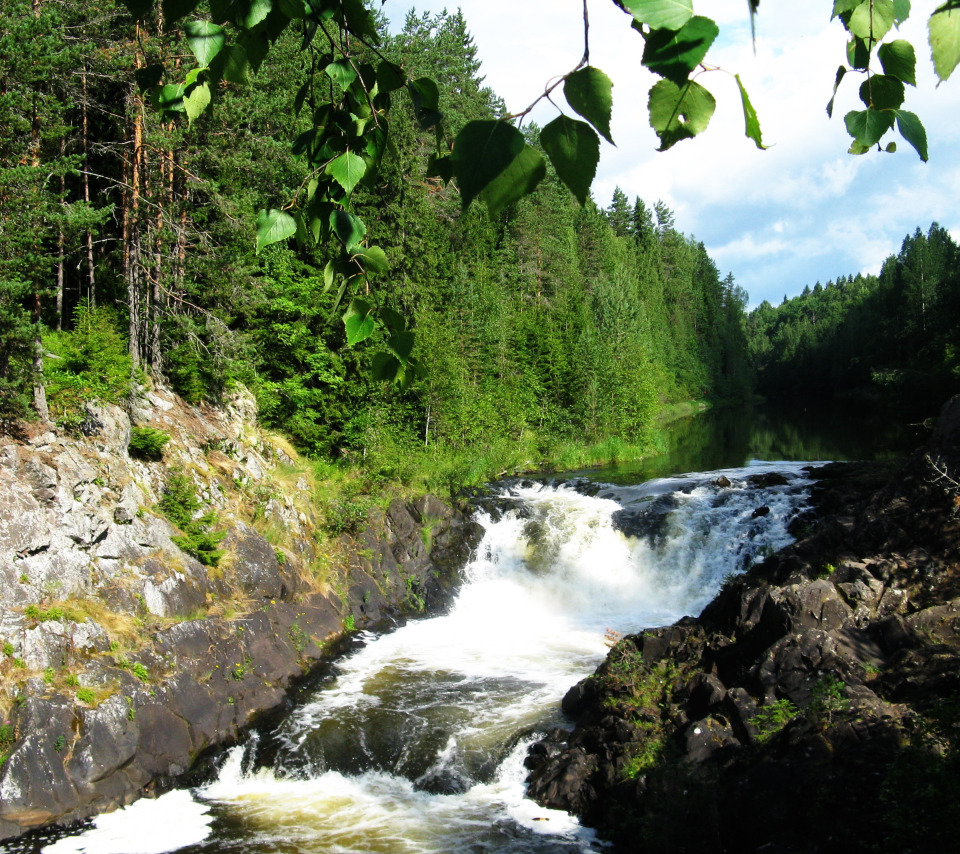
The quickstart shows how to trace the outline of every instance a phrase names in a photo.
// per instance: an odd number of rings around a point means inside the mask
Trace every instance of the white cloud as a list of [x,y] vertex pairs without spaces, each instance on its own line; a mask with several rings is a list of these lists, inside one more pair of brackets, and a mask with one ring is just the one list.
[[[807,284],[861,271],[875,271],[889,253],[898,251],[904,235],[937,220],[954,234],[960,232],[958,148],[960,144],[960,82],[952,80],[936,88],[926,41],[925,22],[940,0],[913,0],[911,17],[900,34],[916,47],[918,87],[908,87],[905,109],[918,113],[928,132],[931,162],[922,164],[909,144],[898,138],[899,153],[851,157],[842,115],[861,106],[858,97],[859,75],[849,73],[841,85],[832,120],[825,113],[837,68],[844,60],[845,33],[838,21],[828,22],[829,4],[763,3],[757,18],[756,52],[751,42],[749,20],[743,0],[699,0],[696,10],[717,20],[722,35],[708,57],[711,63],[739,73],[758,113],[768,151],[759,151],[744,135],[739,93],[732,77],[720,71],[700,76],[718,100],[717,111],[705,135],[660,154],[647,118],[647,91],[655,78],[641,66],[642,40],[610,0],[590,0],[591,62],[614,79],[613,147],[604,143],[593,197],[606,206],[616,186],[651,203],[660,198],[675,211],[678,228],[703,240],[724,271],[730,269],[756,302],[798,292]],[[527,107],[540,93],[551,77],[572,69],[583,53],[582,0],[460,0],[459,4],[428,0],[415,7],[435,11],[460,6],[476,42],[487,81],[513,111]],[[384,12],[401,23],[409,4],[405,0],[388,0]],[[556,114],[553,106],[544,103],[532,116],[542,125]]]

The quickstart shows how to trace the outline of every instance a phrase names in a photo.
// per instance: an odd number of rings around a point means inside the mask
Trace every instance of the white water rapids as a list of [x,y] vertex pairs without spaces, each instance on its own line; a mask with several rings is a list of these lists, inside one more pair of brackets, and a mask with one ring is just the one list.
[[[632,632],[700,612],[726,577],[792,540],[785,527],[806,495],[801,463],[780,463],[652,481],[635,487],[602,487],[593,498],[564,486],[533,486],[511,490],[523,505],[495,520],[481,515],[486,534],[455,601],[447,614],[413,622],[387,634],[365,636],[363,646],[337,663],[333,677],[290,713],[277,729],[228,754],[216,781],[202,788],[175,792],[96,819],[91,829],[46,846],[48,854],[159,854],[163,852],[390,852],[591,852],[603,847],[569,815],[540,808],[524,797],[524,757],[537,732],[560,723],[559,701],[570,686],[591,672],[605,654],[605,631]],[[648,536],[624,536],[611,519],[616,511],[642,518]],[[774,470],[784,474],[788,483],[764,488],[746,483],[748,477]],[[269,767],[253,767],[258,750],[270,754]],[[717,485],[722,474],[731,485]]]

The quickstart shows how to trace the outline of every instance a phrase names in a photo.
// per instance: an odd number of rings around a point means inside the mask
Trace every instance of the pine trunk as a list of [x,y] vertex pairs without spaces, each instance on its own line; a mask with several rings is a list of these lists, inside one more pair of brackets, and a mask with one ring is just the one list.
[[[83,194],[85,203],[89,206],[91,202],[88,159],[89,153],[88,95],[86,69],[81,73],[82,99],[82,118],[81,122],[82,132],[82,150],[84,158],[84,167],[82,172]],[[88,292],[87,298],[91,307],[95,306],[95,281],[94,244],[92,230],[88,229],[86,235],[86,252]]]

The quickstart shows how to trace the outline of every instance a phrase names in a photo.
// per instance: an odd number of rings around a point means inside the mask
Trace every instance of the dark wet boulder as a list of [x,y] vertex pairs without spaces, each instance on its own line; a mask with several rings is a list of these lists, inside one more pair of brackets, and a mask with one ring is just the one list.
[[[871,850],[942,849],[953,844],[954,793],[960,723],[955,699],[960,695],[960,529],[955,498],[937,477],[935,465],[960,465],[960,398],[956,399],[932,446],[911,458],[895,478],[887,464],[832,465],[815,469],[810,507],[796,543],[728,582],[699,617],[621,638],[594,674],[567,692],[563,709],[577,720],[574,730],[533,749],[528,793],[539,802],[573,810],[623,852],[675,852],[769,851],[802,854]],[[773,486],[781,481],[760,474],[751,485]],[[648,526],[641,510],[631,516]]]
[[614,527],[626,536],[649,540],[655,543],[662,538],[668,523],[669,514],[678,507],[678,499],[671,493],[615,511],[611,518]]

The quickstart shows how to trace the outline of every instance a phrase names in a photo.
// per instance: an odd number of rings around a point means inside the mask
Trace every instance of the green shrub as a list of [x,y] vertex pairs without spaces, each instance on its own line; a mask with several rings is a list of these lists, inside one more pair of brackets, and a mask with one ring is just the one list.
[[44,369],[46,391],[51,413],[58,421],[73,423],[86,400],[96,399],[119,404],[129,393],[131,382],[131,363],[126,341],[120,330],[121,323],[116,312],[107,306],[91,307],[85,300],[74,309],[72,330],[44,335],[44,349],[54,356],[46,361]]
[[137,662],[132,665],[131,670],[136,677],[142,681],[148,681],[150,677],[148,668],[144,664]]
[[128,453],[132,458],[149,461],[158,461],[162,459],[163,449],[171,437],[164,431],[148,427],[132,426],[128,447]]
[[178,527],[183,533],[172,538],[176,545],[206,566],[216,566],[224,552],[218,548],[226,533],[211,530],[217,523],[217,515],[212,511],[196,516],[202,507],[194,484],[182,471],[174,470],[170,474],[159,505],[166,518]]
[[780,699],[771,704],[761,708],[758,712],[750,721],[758,730],[757,740],[760,744],[764,744],[783,729],[787,724],[791,720],[799,713],[799,709],[787,699]]
[[53,621],[61,621],[72,616],[67,614],[61,606],[52,606],[48,609],[42,609],[38,604],[30,604],[24,607],[24,616],[30,619],[38,622]]
[[826,674],[817,681],[811,691],[811,701],[807,709],[807,714],[813,723],[822,726],[832,724],[834,716],[849,707],[844,700],[845,683],[836,679],[832,674]]
[[5,764],[15,740],[15,735],[13,725],[8,723],[0,725],[0,769]]

